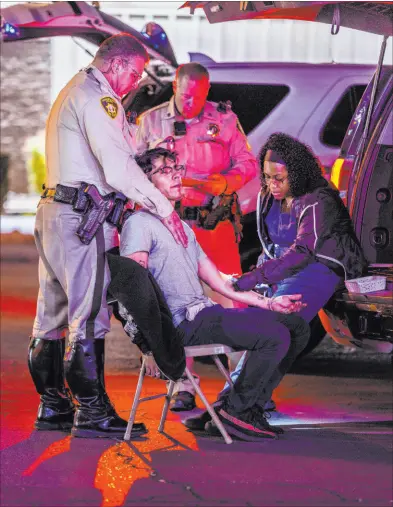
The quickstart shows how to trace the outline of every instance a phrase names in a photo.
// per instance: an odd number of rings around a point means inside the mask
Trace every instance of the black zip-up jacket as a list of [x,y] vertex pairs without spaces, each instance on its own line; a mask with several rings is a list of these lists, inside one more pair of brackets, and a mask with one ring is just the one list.
[[137,334],[131,337],[143,354],[151,351],[160,370],[170,379],[176,381],[183,375],[186,365],[182,331],[174,326],[171,313],[160,289],[150,272],[133,260],[119,255],[119,248],[114,248],[106,253],[111,276],[111,281],[108,287],[108,299],[116,301],[113,303],[115,317],[121,322],[127,333],[126,321],[119,312],[118,302],[124,307],[127,314],[131,316],[138,330]]
[[273,245],[266,230],[265,220],[274,199],[270,192],[259,196],[257,210],[257,219],[258,233],[265,255],[269,258],[261,266],[239,278],[234,287],[240,291],[250,290],[258,284],[275,284],[295,274],[305,267],[310,262],[317,261],[326,265],[345,280],[356,278],[362,275],[366,267],[367,263],[358,240],[354,231],[352,222],[347,209],[341,199],[337,190],[333,189],[323,177],[319,186],[313,191],[297,198],[294,203],[297,222],[297,235],[295,241],[287,251],[280,257],[276,258],[272,255]]

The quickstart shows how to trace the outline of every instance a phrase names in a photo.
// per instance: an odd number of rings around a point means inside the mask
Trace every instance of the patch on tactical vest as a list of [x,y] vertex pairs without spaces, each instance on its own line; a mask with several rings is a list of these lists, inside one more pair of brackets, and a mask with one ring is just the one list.
[[106,112],[112,119],[116,118],[118,111],[118,105],[116,101],[111,97],[105,97],[100,100],[101,104]]
[[220,129],[218,125],[213,123],[209,123],[207,129],[207,134],[213,138],[217,137],[220,132]]

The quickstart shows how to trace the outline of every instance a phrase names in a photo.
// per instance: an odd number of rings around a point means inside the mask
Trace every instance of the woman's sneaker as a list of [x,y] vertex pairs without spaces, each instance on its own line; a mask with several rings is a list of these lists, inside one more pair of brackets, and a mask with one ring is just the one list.
[[278,439],[278,434],[284,431],[280,428],[270,426],[266,418],[266,413],[258,407],[254,407],[240,414],[234,412],[227,406],[220,408],[217,412],[218,416],[229,434],[233,435],[243,440],[255,441],[263,438]]

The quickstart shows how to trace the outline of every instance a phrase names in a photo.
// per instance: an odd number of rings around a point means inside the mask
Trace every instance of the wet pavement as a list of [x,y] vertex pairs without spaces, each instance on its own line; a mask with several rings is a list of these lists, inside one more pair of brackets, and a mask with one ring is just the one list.
[[[137,417],[148,425],[149,435],[131,443],[102,439],[76,439],[59,432],[39,432],[32,430],[39,400],[29,376],[25,359],[34,308],[35,277],[28,254],[16,250],[2,265],[1,372],[1,506],[59,506],[256,506],[392,506],[392,385],[390,360],[383,356],[368,356],[364,353],[337,353],[335,348],[313,353],[302,360],[284,380],[274,396],[280,412],[272,415],[271,424],[282,424],[286,432],[280,439],[249,442],[236,441],[227,446],[222,439],[188,432],[180,420],[189,414],[169,414],[164,435],[157,432],[163,400],[150,401],[140,407]],[[107,381],[108,391],[120,415],[128,417],[136,382],[135,358],[127,356],[131,349],[114,347],[114,341],[122,340],[115,325],[114,330],[107,342],[108,356]],[[223,383],[213,366],[198,364],[204,392],[212,402]],[[165,389],[164,382],[147,378],[145,382],[143,395],[155,394]],[[12,261],[25,255],[25,261]]]

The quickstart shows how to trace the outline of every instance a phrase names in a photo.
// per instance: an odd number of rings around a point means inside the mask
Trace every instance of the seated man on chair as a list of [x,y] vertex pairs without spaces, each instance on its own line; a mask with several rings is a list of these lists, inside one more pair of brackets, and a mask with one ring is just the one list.
[[[233,387],[216,410],[218,415],[228,432],[246,440],[266,437],[275,438],[282,429],[268,425],[263,407],[266,400],[263,395],[266,386],[272,374],[288,351],[291,336],[306,343],[309,337],[309,327],[303,319],[294,315],[282,315],[298,311],[302,308],[301,295],[281,296],[272,301],[254,292],[236,292],[232,287],[232,283],[223,279],[215,266],[201,249],[192,230],[184,223],[189,242],[187,249],[177,244],[159,220],[147,211],[141,209],[130,216],[124,224],[120,239],[120,254],[134,260],[150,271],[162,291],[173,316],[174,325],[182,332],[184,345],[188,346],[217,343],[227,345],[236,350],[248,350],[248,357],[240,374]],[[184,167],[178,165],[175,153],[162,148],[147,151],[135,159],[151,181],[173,204],[181,198]],[[250,306],[245,308],[226,308],[214,303],[204,295],[200,280],[222,295]],[[148,374],[158,375],[153,358],[149,358]]]

